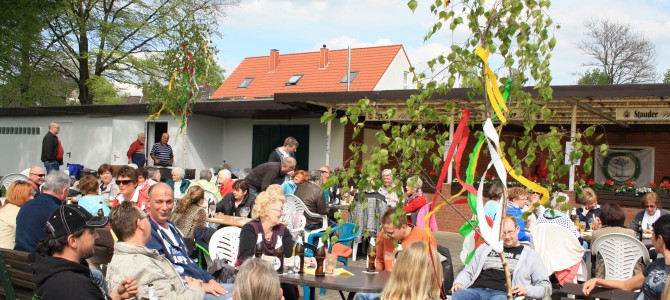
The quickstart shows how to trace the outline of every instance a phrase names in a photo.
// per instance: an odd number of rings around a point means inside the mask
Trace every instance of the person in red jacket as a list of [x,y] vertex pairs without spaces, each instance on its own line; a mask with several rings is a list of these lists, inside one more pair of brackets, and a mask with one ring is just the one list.
[[407,179],[406,188],[406,197],[403,209],[406,213],[413,213],[417,211],[422,207],[427,204],[426,198],[423,194],[422,189],[423,182],[418,176],[414,176]]

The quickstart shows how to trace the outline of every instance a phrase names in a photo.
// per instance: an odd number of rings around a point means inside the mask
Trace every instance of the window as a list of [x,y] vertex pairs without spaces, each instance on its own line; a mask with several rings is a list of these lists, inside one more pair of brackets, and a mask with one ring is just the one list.
[[287,86],[296,85],[300,79],[301,79],[303,75],[301,74],[297,74],[299,75],[292,75],[288,81],[287,81],[285,85]]
[[[353,82],[353,81],[358,73],[360,71],[351,71],[349,74],[349,82]],[[346,73],[340,82],[341,83],[347,83],[347,77]]]
[[39,135],[40,133],[40,128],[38,127],[0,127],[0,134],[4,134],[25,135]]
[[409,83],[409,73],[408,71],[404,71],[403,76],[403,89],[408,89]]
[[242,81],[238,87],[239,88],[245,88],[251,83],[254,78],[252,77],[248,77],[246,78]]

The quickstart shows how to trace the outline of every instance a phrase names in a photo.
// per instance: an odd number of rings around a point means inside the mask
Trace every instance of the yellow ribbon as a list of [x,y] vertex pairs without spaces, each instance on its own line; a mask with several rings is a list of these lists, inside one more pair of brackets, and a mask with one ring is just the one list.
[[485,81],[486,91],[491,105],[499,119],[505,125],[507,121],[501,110],[507,112],[509,111],[506,105],[503,97],[500,91],[497,83],[498,81],[496,74],[492,71],[489,65],[488,60],[490,53],[489,51],[480,46],[474,51],[482,60],[484,64],[485,68]]

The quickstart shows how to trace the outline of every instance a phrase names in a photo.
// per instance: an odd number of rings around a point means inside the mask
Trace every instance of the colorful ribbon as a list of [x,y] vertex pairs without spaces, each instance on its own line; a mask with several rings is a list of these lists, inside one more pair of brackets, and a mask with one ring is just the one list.
[[491,52],[487,50],[480,46],[475,50],[475,54],[479,56],[482,60],[484,64],[485,74],[485,86],[488,97],[492,107],[499,119],[503,124],[507,124],[507,120],[502,111],[507,112],[509,111],[505,103],[507,101],[500,92],[498,85],[498,80],[496,75],[491,69],[488,62],[488,58]]

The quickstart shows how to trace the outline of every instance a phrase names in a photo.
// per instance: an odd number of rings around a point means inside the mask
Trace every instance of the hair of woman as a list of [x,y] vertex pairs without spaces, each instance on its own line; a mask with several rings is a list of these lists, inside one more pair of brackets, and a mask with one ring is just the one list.
[[87,175],[85,176],[79,180],[79,188],[82,195],[98,194],[99,184],[97,178],[91,175]]
[[235,282],[236,299],[241,300],[251,300],[258,299],[279,300],[281,296],[280,282],[278,276],[269,263],[257,258],[249,258],[240,267]]
[[392,272],[391,277],[381,294],[380,299],[385,300],[409,300],[438,299],[440,296],[440,291],[443,275],[442,267],[436,249],[432,248],[432,262],[426,243],[422,241],[416,241],[409,244],[400,254]]
[[179,202],[175,211],[177,213],[185,213],[191,205],[198,205],[198,202],[202,199],[204,199],[204,189],[197,185],[192,185],[187,191],[183,198]]
[[252,219],[256,220],[260,220],[260,217],[267,213],[269,209],[270,205],[278,201],[283,204],[286,200],[285,196],[283,195],[283,191],[280,186],[279,189],[282,193],[277,192],[276,188],[271,189],[269,188],[275,185],[272,185],[264,192],[259,193],[255,200],[255,203],[252,209]]
[[641,205],[643,208],[647,205],[654,204],[658,210],[661,208],[661,202],[658,196],[655,192],[649,192],[644,195],[641,200]]
[[7,191],[6,198],[6,203],[10,203],[19,207],[20,207],[29,200],[31,199],[35,192],[32,185],[25,181],[14,181],[9,187]]
[[603,226],[616,227],[624,227],[625,219],[625,214],[621,207],[617,203],[608,203],[601,205],[600,217],[599,217],[601,221]]

